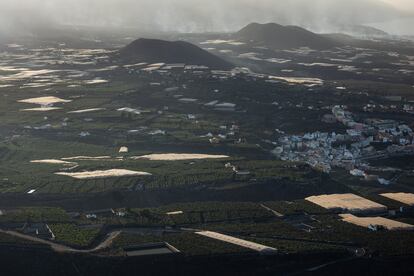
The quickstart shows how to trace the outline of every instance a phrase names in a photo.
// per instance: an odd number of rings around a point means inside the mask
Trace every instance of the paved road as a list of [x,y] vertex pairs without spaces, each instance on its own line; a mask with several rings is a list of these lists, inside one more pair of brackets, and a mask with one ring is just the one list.
[[284,215],[270,208],[263,204],[260,205],[260,206],[265,209],[269,211],[275,215],[276,216],[280,218],[284,217]]
[[[146,228],[126,228],[124,229],[116,229],[108,233],[106,237],[100,244],[93,248],[89,249],[77,249],[48,240],[41,239],[30,235],[23,234],[17,231],[5,230],[0,229],[0,233],[6,234],[34,242],[47,245],[51,247],[54,251],[58,252],[81,253],[94,253],[109,247],[116,238],[122,233],[137,233],[141,234],[144,231],[150,231]],[[167,230],[163,228],[158,228],[154,231],[166,231],[175,232],[190,231],[194,232],[196,230],[186,230],[182,229],[178,230]]]
[[123,231],[116,231],[109,233],[105,239],[100,244],[95,247],[91,249],[82,249],[84,250],[72,248],[71,247],[56,243],[52,241],[42,239],[28,235],[23,234],[15,231],[0,230],[0,233],[11,235],[19,238],[51,246],[52,249],[57,252],[80,253],[93,253],[104,249],[108,247],[112,244],[113,240],[117,238],[121,233]]

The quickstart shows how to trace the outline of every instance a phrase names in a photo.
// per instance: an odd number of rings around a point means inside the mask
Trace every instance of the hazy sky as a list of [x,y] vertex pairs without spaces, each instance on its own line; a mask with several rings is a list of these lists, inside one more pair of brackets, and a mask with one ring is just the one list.
[[383,1],[394,6],[395,7],[402,10],[407,10],[414,11],[414,1],[412,0],[381,0]]
[[41,25],[52,26],[56,23],[63,24],[107,26],[130,26],[138,29],[168,31],[194,32],[199,31],[233,31],[251,22],[276,22],[284,24],[294,24],[311,27],[315,30],[330,31],[333,26],[343,24],[359,24],[398,19],[404,14],[412,12],[414,15],[414,0],[0,0],[0,32],[8,31]]

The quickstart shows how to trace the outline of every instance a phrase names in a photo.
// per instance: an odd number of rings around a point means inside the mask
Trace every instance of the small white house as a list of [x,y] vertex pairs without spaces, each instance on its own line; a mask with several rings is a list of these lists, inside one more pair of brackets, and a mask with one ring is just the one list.
[[119,217],[125,217],[126,216],[126,212],[121,211],[117,211],[116,213],[115,211],[115,215]]
[[123,146],[123,147],[120,148],[119,153],[128,153],[129,151],[128,147]]

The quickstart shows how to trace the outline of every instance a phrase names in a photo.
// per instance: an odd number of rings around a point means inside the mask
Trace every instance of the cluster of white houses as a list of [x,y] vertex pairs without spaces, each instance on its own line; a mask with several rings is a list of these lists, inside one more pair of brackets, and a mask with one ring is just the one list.
[[[336,106],[332,108],[332,113],[336,120],[348,127],[345,134],[315,132],[302,135],[297,135],[285,136],[279,139],[278,146],[272,151],[283,160],[306,162],[313,167],[329,173],[333,167],[341,167],[351,170],[359,167],[365,160],[390,156],[410,154],[414,154],[414,133],[410,127],[392,120],[369,119],[363,123],[355,122],[351,113],[347,111],[342,106]],[[385,150],[377,150],[375,144],[387,145]]]

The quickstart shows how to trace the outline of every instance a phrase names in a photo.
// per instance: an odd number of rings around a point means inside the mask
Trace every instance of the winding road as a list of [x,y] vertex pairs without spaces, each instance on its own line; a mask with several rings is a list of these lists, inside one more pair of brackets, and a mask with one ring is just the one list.
[[35,237],[28,235],[23,234],[15,231],[5,230],[0,230],[0,234],[1,233],[13,236],[19,238],[38,243],[48,245],[56,252],[77,253],[94,253],[109,247],[112,243],[123,231],[116,231],[110,232],[104,240],[100,244],[95,247],[91,249],[77,249],[67,246],[53,242],[54,241],[45,240]]

